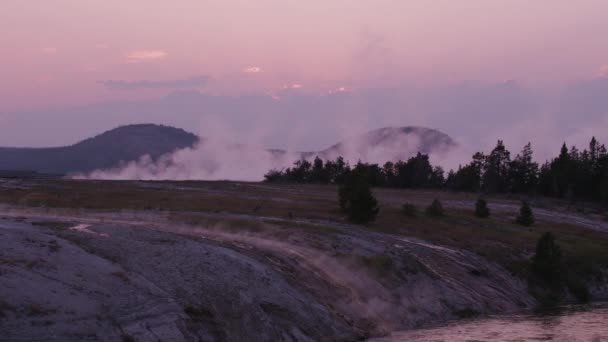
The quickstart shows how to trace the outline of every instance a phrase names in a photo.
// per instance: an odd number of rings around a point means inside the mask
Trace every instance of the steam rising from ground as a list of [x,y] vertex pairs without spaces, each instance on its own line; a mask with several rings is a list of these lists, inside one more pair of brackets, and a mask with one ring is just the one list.
[[[469,163],[473,154],[478,151],[488,152],[500,137],[490,138],[481,146],[460,140],[454,145],[440,145],[430,149],[418,134],[400,134],[381,144],[374,144],[365,139],[348,139],[340,144],[319,152],[310,153],[270,150],[254,139],[242,144],[225,140],[223,132],[219,130],[220,135],[207,138],[190,148],[185,148],[163,156],[155,160],[146,155],[135,161],[124,163],[113,169],[97,170],[85,175],[77,175],[73,178],[107,179],[114,180],[224,180],[260,181],[269,170],[290,168],[295,161],[303,158],[312,161],[317,155],[325,160],[333,160],[341,156],[353,166],[358,161],[381,164],[391,161],[405,160],[419,152],[428,153],[432,164],[442,166],[446,172],[459,166]],[[562,141],[558,134],[552,135],[551,122],[538,117],[524,124],[504,129],[505,142],[514,157],[528,141],[532,141],[535,152],[535,159],[541,163],[555,156]],[[588,128],[571,131],[566,141],[581,148],[585,147],[595,130]],[[540,139],[535,134],[539,126],[544,128],[545,136]],[[604,122],[608,128],[608,118]],[[599,137],[601,142],[608,142]],[[540,142],[534,146],[534,141]]]
[[[352,165],[359,161],[382,164],[387,161],[405,160],[420,151],[430,148],[424,145],[418,133],[400,133],[393,135],[383,143],[378,144],[367,137],[360,139],[352,138],[319,153],[304,153],[270,150],[253,141],[246,144],[238,144],[226,141],[219,137],[206,138],[193,147],[178,150],[173,153],[162,156],[156,161],[149,156],[143,156],[139,160],[129,162],[112,169],[94,171],[87,175],[78,175],[74,178],[82,178],[124,180],[138,179],[145,180],[229,180],[260,181],[270,169],[282,169],[292,166],[295,161],[304,158],[312,161],[317,155],[326,160],[333,160],[341,156]],[[446,160],[450,150],[456,146],[448,145],[438,145],[433,156],[438,160]]]
[[[374,146],[347,139],[370,130],[385,126],[419,125],[439,129],[453,137],[459,143],[456,148],[429,151],[432,163],[441,166],[447,171],[470,162],[472,154],[479,151],[488,153],[500,138],[514,157],[526,143],[531,142],[536,160],[541,163],[557,155],[563,141],[569,146],[575,145],[582,150],[594,135],[601,143],[608,143],[608,102],[605,95],[608,90],[608,78],[600,78],[577,83],[559,90],[535,89],[525,87],[514,81],[495,84],[468,82],[451,86],[425,88],[421,87],[371,88],[338,94],[317,96],[292,90],[281,94],[279,101],[267,96],[218,97],[200,93],[185,93],[173,94],[151,105],[128,106],[120,113],[122,118],[133,112],[168,123],[163,115],[168,112],[175,113],[172,117],[189,119],[174,125],[182,127],[196,126],[193,120],[204,126],[198,133],[207,140],[197,146],[179,151],[155,161],[145,157],[112,170],[98,170],[84,177],[108,179],[227,179],[259,181],[269,169],[290,167],[300,156],[296,151],[322,149],[345,138],[348,143],[336,149],[319,152],[322,159],[334,159],[341,155],[352,164],[358,161],[377,163],[407,158],[423,148],[426,143],[414,135],[403,135],[388,143]],[[277,146],[292,153],[273,153],[267,150]],[[79,110],[70,121],[82,118]],[[103,107],[99,112],[109,111],[116,112],[114,107],[107,109]],[[305,156],[309,159],[316,157],[313,153]]]
[[94,171],[84,178],[103,179],[181,180],[234,180],[257,181],[261,180],[266,172],[273,168],[280,168],[293,162],[296,158],[296,154],[274,154],[260,146],[228,144],[211,140],[207,140],[191,148],[182,149],[170,154],[164,155],[154,162],[148,155],[144,156],[137,161],[132,161],[114,169]]

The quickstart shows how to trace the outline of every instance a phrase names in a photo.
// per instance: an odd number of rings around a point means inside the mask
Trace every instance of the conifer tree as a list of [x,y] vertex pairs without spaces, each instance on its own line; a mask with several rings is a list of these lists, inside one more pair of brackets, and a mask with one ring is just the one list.
[[523,201],[521,206],[520,208],[520,212],[516,220],[517,223],[524,226],[529,226],[533,225],[535,221],[533,213],[527,201]]
[[502,140],[498,140],[496,147],[492,150],[491,154],[487,156],[485,160],[482,180],[483,190],[490,192],[505,192],[508,188],[508,178],[510,159],[510,153],[506,148]]
[[360,223],[364,224],[374,220],[379,212],[378,202],[371,192],[370,188],[365,178],[358,174],[354,173],[347,178],[349,178],[339,189],[339,201],[341,209],[345,212],[350,220],[356,223]]
[[490,216],[490,211],[485,200],[481,198],[479,198],[476,203],[475,211],[475,215],[480,218],[486,218]]
[[426,208],[426,214],[432,217],[439,217],[444,216],[444,212],[443,207],[441,203],[438,199],[434,199],[430,206]]
[[552,287],[559,287],[561,284],[561,259],[562,255],[560,247],[556,244],[555,239],[552,233],[546,232],[539,239],[536,246],[536,252],[532,260],[532,266],[534,273]]

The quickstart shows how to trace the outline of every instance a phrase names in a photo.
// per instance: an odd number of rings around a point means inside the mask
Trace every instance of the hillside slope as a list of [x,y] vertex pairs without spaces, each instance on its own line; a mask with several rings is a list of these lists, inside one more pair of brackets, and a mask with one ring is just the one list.
[[307,155],[312,154],[316,154],[325,159],[335,159],[338,155],[350,160],[360,160],[366,162],[382,163],[386,161],[391,161],[404,160],[419,152],[427,154],[446,152],[457,144],[451,137],[444,133],[437,130],[423,127],[411,126],[403,127],[388,127],[372,130],[357,136],[349,138],[335,144],[324,150],[314,153],[307,153]]
[[47,173],[63,174],[79,172],[88,172],[98,169],[104,169],[114,167],[123,162],[135,160],[146,154],[155,159],[162,155],[176,150],[194,145],[198,140],[197,136],[181,129],[167,126],[151,124],[138,124],[119,127],[70,146],[47,148],[0,148],[0,170],[26,170]]
[[[139,160],[143,155],[148,155],[154,160],[161,156],[196,144],[200,140],[197,136],[184,130],[167,126],[151,124],[140,124],[119,127],[70,146],[46,148],[0,148],[0,177],[19,177],[25,172],[32,172],[61,175],[82,173],[87,174],[97,170],[110,170],[118,168],[125,163]],[[418,152],[427,153],[443,153],[457,144],[446,134],[436,130],[427,128],[410,126],[406,127],[388,127],[374,130],[344,140],[326,149],[315,152],[303,152],[298,156],[309,159],[319,156],[324,159],[334,159],[341,156],[350,161],[360,160],[366,162],[382,163],[389,160],[394,161],[407,159]],[[225,171],[243,167],[229,162],[242,160],[252,153],[252,148],[238,144],[231,146],[220,154],[214,148],[223,148],[223,145],[211,144],[205,149],[197,149],[187,156],[177,161],[178,165],[163,165],[162,169],[173,166],[179,169],[187,169],[199,179],[208,179],[191,168],[200,168],[210,163],[215,163],[222,166]],[[289,151],[268,149],[272,156],[262,168],[264,172],[284,162],[291,164]],[[233,176],[221,174],[215,176],[233,179]],[[137,176],[146,179],[145,172]],[[231,157],[224,156],[228,152],[233,154]],[[174,178],[168,174],[161,177]]]

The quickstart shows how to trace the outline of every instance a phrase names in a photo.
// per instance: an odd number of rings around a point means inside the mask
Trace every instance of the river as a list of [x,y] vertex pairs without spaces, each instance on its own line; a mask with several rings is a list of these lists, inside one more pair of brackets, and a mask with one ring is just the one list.
[[553,310],[523,314],[494,316],[478,319],[454,321],[444,326],[433,328],[400,332],[394,333],[387,337],[372,340],[376,342],[402,341],[415,342],[461,342],[502,341],[516,342],[525,341],[555,341],[562,342],[589,341],[593,342],[608,341],[608,303],[595,303],[597,304],[564,306]]

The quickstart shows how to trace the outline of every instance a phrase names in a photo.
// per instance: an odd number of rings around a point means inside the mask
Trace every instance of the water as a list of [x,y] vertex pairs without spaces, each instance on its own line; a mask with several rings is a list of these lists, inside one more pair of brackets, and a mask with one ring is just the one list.
[[580,306],[566,306],[555,310],[537,313],[502,316],[498,316],[475,320],[455,321],[443,327],[395,333],[388,337],[374,340],[374,341],[443,342],[462,342],[505,341],[513,342],[528,341],[549,341],[564,342],[589,341],[593,342],[608,341],[608,303]]

